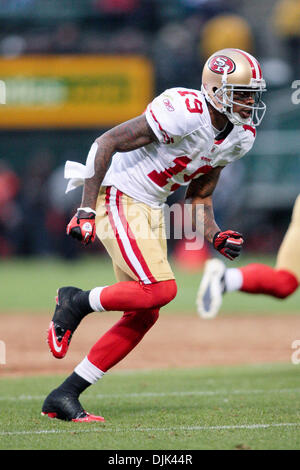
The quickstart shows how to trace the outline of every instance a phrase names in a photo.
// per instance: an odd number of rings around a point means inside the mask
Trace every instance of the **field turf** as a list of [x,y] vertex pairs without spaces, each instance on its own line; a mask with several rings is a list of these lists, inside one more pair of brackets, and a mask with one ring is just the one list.
[[96,449],[139,450],[178,449],[182,450],[211,449],[299,449],[300,437],[300,411],[297,405],[300,388],[298,368],[289,364],[222,368],[206,368],[199,370],[178,370],[111,373],[82,395],[81,400],[86,409],[105,416],[107,423],[87,423],[83,424],[57,421],[39,415],[45,395],[61,381],[60,377],[38,377],[1,380],[1,410],[0,449]]
[[[62,376],[44,376],[9,378],[2,377],[0,381],[0,449],[60,449],[147,450],[242,449],[300,449],[300,413],[297,405],[300,387],[298,366],[290,364],[267,364],[261,365],[205,368],[188,370],[176,369],[145,371],[111,372],[82,395],[81,400],[84,407],[92,413],[101,414],[106,418],[106,423],[69,423],[49,419],[40,415],[43,400],[50,390],[62,382]],[[72,262],[50,259],[1,261],[2,280],[0,287],[0,326],[2,313],[31,313],[48,315],[53,308],[53,300],[57,287],[64,285],[76,285],[86,289],[115,282],[109,259],[99,262],[96,256]],[[284,302],[262,296],[253,296],[237,293],[225,296],[221,314],[249,315],[270,314],[299,314],[300,291]],[[179,288],[177,298],[163,310],[168,314],[195,314],[195,297],[202,271],[192,274],[174,267]],[[273,258],[263,258],[261,261],[273,265]],[[243,257],[239,263],[244,264],[253,260]]]

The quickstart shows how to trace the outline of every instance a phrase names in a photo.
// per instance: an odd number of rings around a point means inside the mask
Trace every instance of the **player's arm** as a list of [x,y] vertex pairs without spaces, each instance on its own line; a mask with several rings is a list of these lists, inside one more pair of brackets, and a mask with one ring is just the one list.
[[81,205],[76,214],[67,226],[67,234],[87,244],[95,239],[95,209],[100,187],[109,166],[110,160],[115,152],[124,152],[133,150],[149,144],[158,140],[147,121],[145,115],[142,115],[123,123],[109,130],[95,140],[97,147],[94,160],[94,175],[90,178],[85,179],[82,198]]
[[231,260],[237,257],[240,253],[243,242],[243,236],[238,232],[230,230],[222,231],[215,220],[214,213],[212,196],[215,188],[218,182],[222,167],[217,167],[208,173],[194,180],[193,179],[187,189],[186,198],[192,203],[192,218],[194,227],[198,226],[199,222],[203,228],[204,232],[203,234],[206,240],[213,244],[214,248],[218,250],[223,255]]
[[188,187],[185,198],[190,200],[192,207],[192,213],[193,225],[196,226],[196,221],[200,221],[199,217],[203,214],[203,220],[201,220],[204,231],[204,235],[207,240],[212,243],[215,233],[221,231],[215,220],[213,207],[212,196],[214,190],[217,184],[222,168],[223,167],[217,167],[206,174],[196,179],[192,180]]
[[85,180],[81,207],[88,207],[95,209],[100,186],[107,171],[112,155],[116,152],[125,152],[133,150],[149,144],[157,139],[149,125],[144,114],[133,119],[123,123],[113,128],[97,138],[95,142],[99,145],[96,153],[94,163],[95,173],[93,177]]

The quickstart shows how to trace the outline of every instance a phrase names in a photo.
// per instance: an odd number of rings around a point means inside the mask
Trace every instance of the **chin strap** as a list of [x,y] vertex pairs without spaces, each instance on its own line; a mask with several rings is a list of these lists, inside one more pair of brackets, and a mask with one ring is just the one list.
[[234,125],[240,126],[245,125],[253,125],[253,122],[252,117],[248,118],[249,119],[244,119],[237,113],[230,112],[226,111],[225,113],[230,122]]

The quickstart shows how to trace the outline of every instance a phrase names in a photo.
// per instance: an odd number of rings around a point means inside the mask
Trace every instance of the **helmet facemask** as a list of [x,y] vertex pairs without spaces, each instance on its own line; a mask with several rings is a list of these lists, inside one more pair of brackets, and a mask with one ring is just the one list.
[[[218,108],[219,111],[224,113],[231,122],[235,125],[249,125],[258,126],[261,122],[264,116],[266,110],[266,106],[262,99],[262,92],[266,91],[260,88],[256,89],[232,85],[221,85],[223,86],[215,91],[214,96],[217,102],[222,105],[222,110]],[[236,92],[249,92],[253,93],[254,103],[251,105],[236,100],[235,96]],[[234,112],[234,105],[251,110],[251,113],[248,118],[243,118],[238,112]]]
[[[258,126],[261,122],[264,116],[266,110],[266,106],[262,99],[262,94],[266,89],[265,81],[262,79],[257,80],[252,78],[249,86],[227,83],[227,73],[226,66],[222,78],[222,84],[220,88],[215,87],[210,96],[202,85],[202,89],[207,99],[216,110],[226,115],[232,124],[237,125],[247,125]],[[237,101],[234,95],[241,92],[253,93],[254,104],[250,105],[243,103],[243,100]],[[234,105],[251,110],[251,115],[247,118],[242,118],[239,113],[233,110]]]

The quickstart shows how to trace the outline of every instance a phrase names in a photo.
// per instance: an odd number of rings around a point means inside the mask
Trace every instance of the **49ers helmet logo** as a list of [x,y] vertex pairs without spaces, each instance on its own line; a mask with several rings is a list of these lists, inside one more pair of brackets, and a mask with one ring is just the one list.
[[227,74],[233,73],[235,71],[236,67],[235,62],[234,64],[233,60],[226,56],[220,55],[219,56],[215,56],[209,61],[208,66],[213,72],[220,74],[224,74],[225,70],[226,67],[227,69]]

